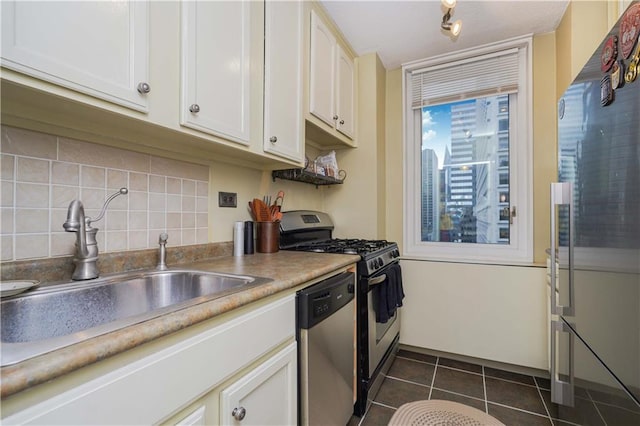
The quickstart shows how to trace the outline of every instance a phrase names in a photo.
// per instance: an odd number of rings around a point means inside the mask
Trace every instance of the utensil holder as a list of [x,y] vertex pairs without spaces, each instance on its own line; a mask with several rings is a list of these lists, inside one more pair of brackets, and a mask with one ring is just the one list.
[[274,253],[279,251],[279,243],[280,231],[279,229],[280,221],[259,221],[257,224],[257,252],[262,253]]

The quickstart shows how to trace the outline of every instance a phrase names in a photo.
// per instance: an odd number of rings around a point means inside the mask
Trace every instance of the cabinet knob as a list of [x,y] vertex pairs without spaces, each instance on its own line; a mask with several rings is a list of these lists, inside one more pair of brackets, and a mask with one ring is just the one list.
[[271,136],[273,137],[269,137],[271,138],[269,139],[271,143],[276,143],[277,141],[277,137],[275,136]]
[[198,104],[193,104],[189,107],[189,111],[193,113],[198,113],[200,110],[200,108]]
[[333,118],[333,120],[338,120],[339,116],[338,118],[338,115],[334,115]]
[[150,92],[150,86],[148,83],[144,82],[140,82],[137,86],[137,91],[142,94],[145,94]]
[[340,120],[339,124],[340,122],[340,125],[344,125],[345,121],[344,120]]
[[239,421],[241,421],[245,418],[246,414],[246,409],[243,407],[237,407],[233,409],[232,414],[233,418]]

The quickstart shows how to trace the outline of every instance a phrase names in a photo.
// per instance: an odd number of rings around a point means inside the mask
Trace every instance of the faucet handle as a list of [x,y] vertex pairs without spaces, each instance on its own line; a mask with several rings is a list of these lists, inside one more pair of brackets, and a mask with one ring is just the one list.
[[89,227],[92,222],[96,222],[99,221],[103,217],[110,202],[116,197],[120,195],[125,195],[128,193],[128,189],[126,187],[122,187],[119,191],[109,196],[105,202],[99,215],[96,219],[86,218],[87,225],[89,225]]
[[159,258],[157,268],[159,270],[167,270],[168,268],[166,262],[166,245],[168,238],[168,233],[161,233],[159,236]]

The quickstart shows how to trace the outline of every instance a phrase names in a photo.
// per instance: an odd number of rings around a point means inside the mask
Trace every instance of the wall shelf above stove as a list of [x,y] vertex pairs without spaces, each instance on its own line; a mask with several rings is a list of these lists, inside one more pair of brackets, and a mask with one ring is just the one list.
[[315,185],[316,187],[323,185],[329,185],[342,184],[346,177],[346,173],[343,169],[338,172],[339,177],[326,176],[312,172],[306,169],[298,168],[291,169],[277,170],[272,171],[272,178],[274,182],[278,179],[297,181]]

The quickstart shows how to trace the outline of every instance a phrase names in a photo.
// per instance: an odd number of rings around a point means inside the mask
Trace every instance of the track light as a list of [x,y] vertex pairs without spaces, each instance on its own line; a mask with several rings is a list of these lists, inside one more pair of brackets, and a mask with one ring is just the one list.
[[462,27],[462,23],[459,19],[451,23],[450,20],[451,16],[451,12],[455,6],[458,0],[441,0],[442,4],[447,8],[447,10],[442,19],[441,28],[447,31],[450,31],[453,37],[457,37],[460,33]]

